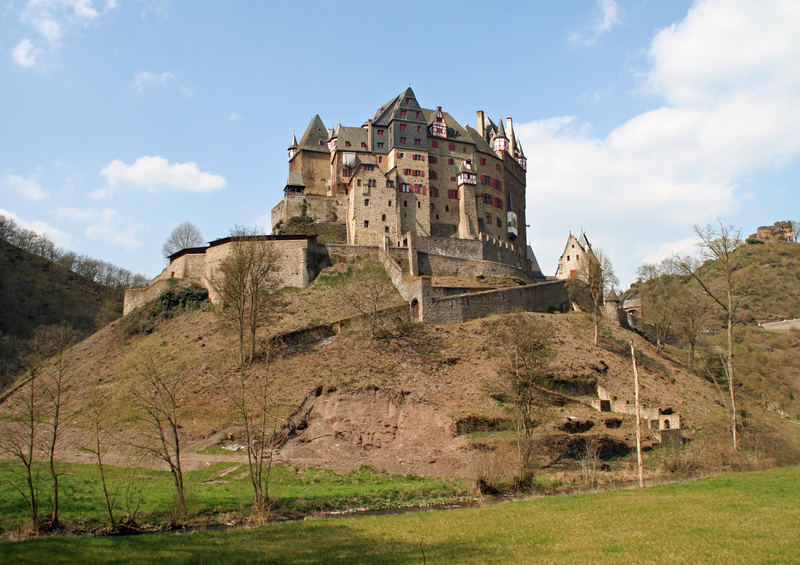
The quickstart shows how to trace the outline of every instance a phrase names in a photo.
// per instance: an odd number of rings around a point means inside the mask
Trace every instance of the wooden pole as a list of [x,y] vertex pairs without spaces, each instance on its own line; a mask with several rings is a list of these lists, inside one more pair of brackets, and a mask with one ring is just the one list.
[[632,338],[630,341],[634,378],[636,429],[636,443],[637,455],[638,477],[639,487],[644,488],[642,461],[641,441],[640,420],[639,391],[638,371],[637,368],[635,351]]

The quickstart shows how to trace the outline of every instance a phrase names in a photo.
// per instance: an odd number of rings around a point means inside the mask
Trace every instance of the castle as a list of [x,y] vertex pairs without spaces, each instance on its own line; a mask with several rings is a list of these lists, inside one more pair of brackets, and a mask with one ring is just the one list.
[[[255,237],[274,247],[279,257],[279,276],[283,285],[307,287],[321,269],[339,260],[378,259],[409,306],[406,319],[434,323],[458,322],[495,313],[526,310],[543,311],[566,308],[569,302],[563,281],[543,276],[527,239],[526,208],[526,159],[510,118],[494,122],[478,110],[476,128],[460,124],[439,106],[434,110],[421,108],[411,87],[384,104],[360,127],[327,128],[318,115],[313,117],[298,143],[294,135],[288,150],[289,172],[282,199],[272,210],[273,235]],[[193,282],[208,289],[212,304],[220,301],[210,283],[221,260],[231,251],[232,238],[222,238],[202,247],[181,250],[169,257],[170,265],[145,288],[126,291],[124,314],[152,299],[178,281]],[[298,218],[306,222],[332,223],[344,228],[342,242],[319,242],[315,236],[282,234],[282,227]],[[483,284],[488,277],[515,280],[523,286],[516,286]],[[467,279],[481,279],[479,289]]]
[[338,126],[328,130],[318,115],[313,117],[299,143],[293,138],[289,148],[289,174],[282,201],[272,210],[273,232],[278,231],[290,217],[305,214],[318,221],[339,221],[345,224],[347,244],[381,246],[385,239],[399,247],[405,234],[412,233],[419,237],[470,239],[489,238],[499,242],[514,243],[519,267],[530,270],[525,219],[526,160],[519,141],[515,136],[512,119],[496,124],[481,111],[477,111],[477,129],[460,124],[439,106],[434,110],[421,108],[411,87],[378,108],[373,117],[359,127]]

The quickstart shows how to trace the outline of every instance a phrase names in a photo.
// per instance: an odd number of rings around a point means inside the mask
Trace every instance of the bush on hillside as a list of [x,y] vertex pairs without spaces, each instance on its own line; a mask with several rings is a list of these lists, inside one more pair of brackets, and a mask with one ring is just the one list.
[[146,335],[152,333],[160,321],[174,317],[177,313],[197,310],[210,304],[207,290],[199,285],[192,284],[175,289],[171,288],[163,292],[153,301],[141,308],[136,309],[123,319],[121,327],[124,334],[129,336],[140,334]]

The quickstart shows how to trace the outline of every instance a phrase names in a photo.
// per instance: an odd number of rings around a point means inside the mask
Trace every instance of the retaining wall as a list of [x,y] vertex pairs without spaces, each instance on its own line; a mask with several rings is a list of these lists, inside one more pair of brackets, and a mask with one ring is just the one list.
[[564,309],[569,303],[564,281],[553,281],[511,288],[506,288],[439,298],[433,298],[430,278],[421,277],[415,281],[415,291],[422,306],[421,320],[426,323],[441,324],[458,323],[495,314],[525,311],[536,312],[545,312]]

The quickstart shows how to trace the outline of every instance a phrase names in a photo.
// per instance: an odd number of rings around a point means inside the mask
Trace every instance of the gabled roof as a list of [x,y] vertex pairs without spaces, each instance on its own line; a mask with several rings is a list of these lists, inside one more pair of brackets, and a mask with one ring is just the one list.
[[579,244],[584,250],[585,251],[591,251],[591,245],[588,240],[588,239],[585,234],[585,233],[582,232],[580,238],[577,240]]
[[[447,126],[447,135],[448,139],[453,139],[465,142],[473,142],[467,131],[448,113],[442,110],[443,117]],[[434,122],[436,116],[437,110],[434,110],[421,108],[426,124],[429,126]]]
[[[357,152],[362,151],[369,151],[372,149],[366,146],[368,138],[366,129],[358,127],[347,127],[339,125],[336,130],[336,136],[338,137],[337,146],[337,151],[352,151]],[[346,146],[348,141],[351,146]],[[362,142],[365,145],[362,147]]]
[[465,129],[471,140],[475,144],[476,150],[485,154],[488,154],[496,157],[496,154],[486,140],[482,137],[478,131],[471,127],[467,125]]
[[377,110],[373,120],[376,125],[388,125],[389,122],[393,113],[393,109],[395,105],[400,97],[400,94],[391,99],[383,105]]
[[329,137],[329,133],[318,114],[313,117],[299,143],[299,149],[304,150],[325,153],[329,153],[327,145],[327,141]]

